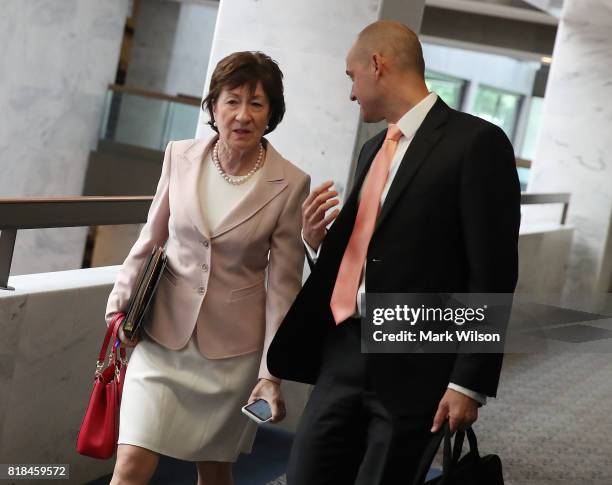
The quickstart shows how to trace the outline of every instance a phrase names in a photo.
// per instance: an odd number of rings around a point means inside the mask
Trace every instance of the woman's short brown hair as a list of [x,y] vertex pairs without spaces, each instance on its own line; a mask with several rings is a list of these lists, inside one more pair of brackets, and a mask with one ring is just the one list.
[[283,75],[278,65],[272,58],[261,52],[242,51],[231,54],[219,61],[212,75],[209,91],[202,103],[202,109],[206,109],[210,116],[209,124],[215,132],[219,132],[214,122],[213,106],[218,99],[223,89],[233,89],[246,84],[253,93],[260,81],[270,105],[270,115],[268,125],[265,134],[272,132],[283,118],[285,111],[284,92],[282,79]]

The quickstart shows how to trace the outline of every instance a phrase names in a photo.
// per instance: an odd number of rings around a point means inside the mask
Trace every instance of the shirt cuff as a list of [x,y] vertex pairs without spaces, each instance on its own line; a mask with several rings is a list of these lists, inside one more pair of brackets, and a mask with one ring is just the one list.
[[449,389],[452,389],[465,395],[477,401],[482,405],[486,405],[487,401],[487,396],[485,395],[468,389],[453,383],[449,383],[448,386]]
[[313,263],[316,263],[320,253],[321,245],[319,245],[319,247],[316,251],[308,244],[304,238],[303,231],[301,231],[301,237],[307,252],[310,259]]

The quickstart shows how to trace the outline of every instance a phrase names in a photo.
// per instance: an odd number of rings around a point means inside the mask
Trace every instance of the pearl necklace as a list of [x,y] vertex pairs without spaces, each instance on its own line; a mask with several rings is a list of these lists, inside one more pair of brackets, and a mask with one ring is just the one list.
[[256,162],[249,172],[244,175],[234,176],[225,172],[221,165],[218,155],[218,149],[219,141],[217,141],[214,146],[212,154],[212,160],[218,172],[227,183],[234,185],[239,185],[244,183],[255,174],[255,173],[261,166],[263,161],[264,149],[262,143],[259,144],[259,154]]

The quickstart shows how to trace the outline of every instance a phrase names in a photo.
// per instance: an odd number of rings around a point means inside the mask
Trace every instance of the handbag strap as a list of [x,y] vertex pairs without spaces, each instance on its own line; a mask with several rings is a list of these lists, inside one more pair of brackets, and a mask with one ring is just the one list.
[[119,330],[121,326],[125,316],[125,314],[121,314],[115,323],[114,321],[111,343],[112,341],[111,360],[111,364],[115,367],[117,376],[122,366],[127,364],[126,353],[125,347],[120,345],[120,340],[118,336]]
[[[117,312],[108,326],[105,335],[100,351],[96,365],[96,377],[99,376],[104,368],[104,364],[108,351],[109,344],[110,344],[112,338],[112,348],[109,357],[109,365],[111,364],[116,365],[117,358],[116,357],[116,353],[115,342],[117,338],[119,328],[125,316],[124,312]],[[125,350],[123,349],[121,357],[125,359]]]

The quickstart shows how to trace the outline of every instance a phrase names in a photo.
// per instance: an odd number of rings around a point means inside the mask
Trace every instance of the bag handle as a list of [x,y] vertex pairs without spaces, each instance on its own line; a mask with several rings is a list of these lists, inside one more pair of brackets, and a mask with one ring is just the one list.
[[[466,434],[468,439],[470,450],[470,452],[479,458],[480,456],[478,448],[476,435],[471,427],[470,427],[466,429]],[[459,452],[461,451],[460,449]]]
[[447,460],[447,453],[450,453],[450,430],[449,434],[445,435],[445,442],[449,441],[449,448],[445,448],[444,464],[442,478],[440,481],[439,485],[445,485],[450,477],[452,469],[455,467],[461,456],[462,447],[464,440],[464,436],[467,435],[470,450],[469,453],[476,458],[475,463],[480,463],[480,455],[478,449],[476,436],[472,428],[468,427],[465,431],[458,431],[455,436],[455,440],[453,450],[452,459]]
[[[95,377],[98,378],[104,369],[104,363],[108,352],[108,366],[111,365],[117,366],[117,362],[125,363],[125,349],[121,348],[120,354],[121,360],[118,359],[116,347],[115,343],[117,339],[119,329],[125,316],[124,312],[117,312],[108,326],[106,332],[101,348],[96,365]],[[108,351],[108,347],[112,340],[112,348],[110,354]]]
[[[111,342],[113,343],[112,348],[112,363],[115,367],[117,371],[120,370],[121,365],[127,364],[126,351],[125,347],[121,345],[121,343],[118,334],[125,317],[125,313],[120,315],[121,318],[116,322],[114,326],[113,331]],[[119,348],[119,355],[117,355],[117,351]]]
[[453,446],[452,460],[452,464],[453,468],[456,465],[460,458],[466,432],[462,431],[458,431],[455,435]]
[[455,440],[451,449],[451,441],[452,435],[449,422],[446,420],[443,426],[431,439],[424,452],[412,485],[424,485],[427,474],[443,439],[444,439],[443,468],[442,478],[439,485],[443,485],[450,476],[451,471],[460,459],[465,436],[467,435],[471,453],[479,458],[479,453],[477,445],[477,440],[473,430],[470,426],[465,431],[457,431],[455,434]]
[[445,434],[445,431],[448,425],[448,421],[445,421],[443,427],[436,432],[431,439],[424,451],[412,485],[423,485],[434,458]]

